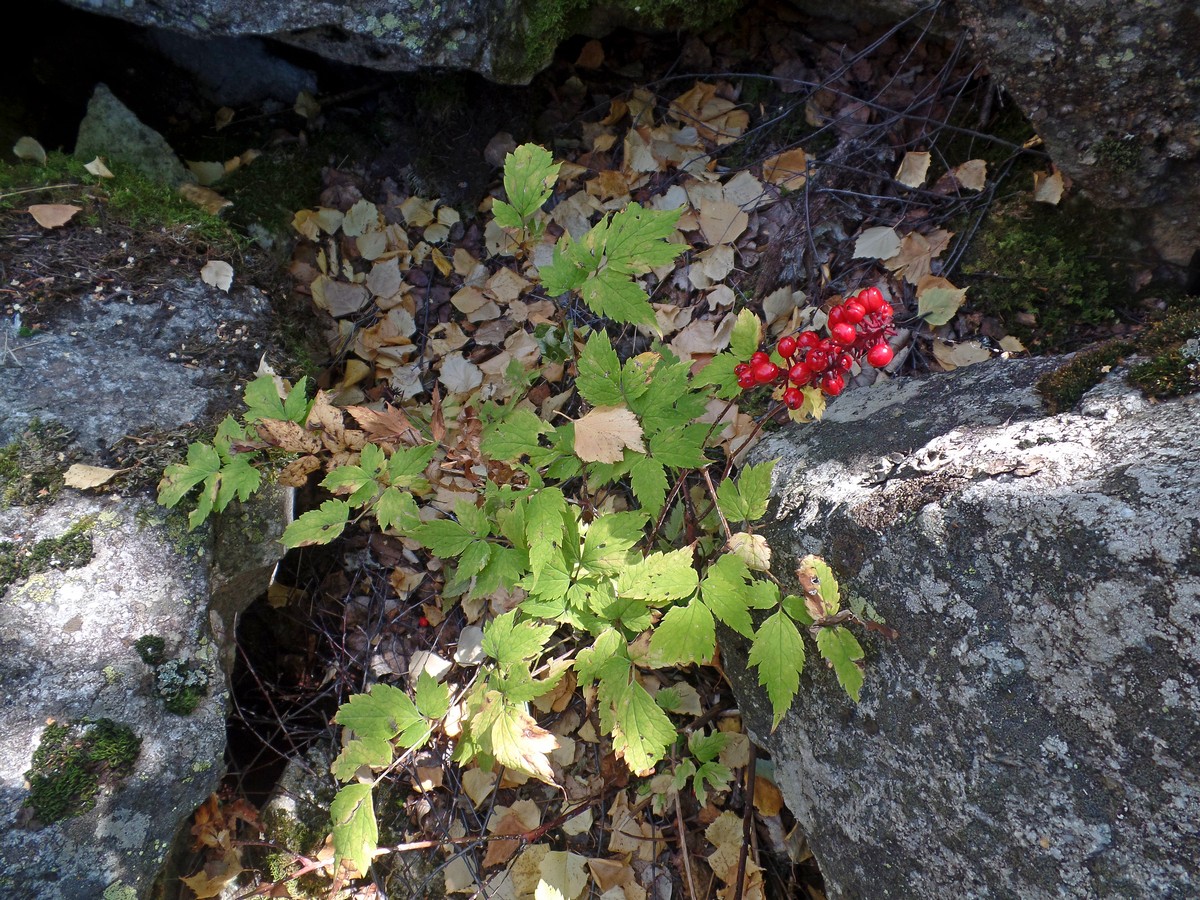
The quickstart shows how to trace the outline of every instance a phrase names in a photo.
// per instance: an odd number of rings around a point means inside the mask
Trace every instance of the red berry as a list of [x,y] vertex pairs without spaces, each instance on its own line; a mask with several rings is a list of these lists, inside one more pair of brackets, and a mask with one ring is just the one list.
[[844,313],[844,309],[840,304],[830,309],[827,317],[829,326],[831,327],[843,321]]
[[785,359],[789,359],[795,354],[797,347],[797,339],[791,336],[785,336],[779,340],[777,347],[778,352],[781,357]]
[[786,389],[783,395],[783,401],[789,410],[794,410],[800,408],[804,401],[803,393],[796,387]]
[[846,302],[843,307],[844,311],[843,316],[843,321],[852,325],[858,324],[864,317],[866,313],[865,307],[858,301],[853,299]]
[[893,358],[893,352],[888,344],[884,343],[879,343],[868,352],[866,357],[869,364],[876,368],[882,368],[889,364]]
[[853,365],[853,357],[848,353],[842,353],[837,359],[837,365],[841,370],[849,372]]
[[856,337],[856,332],[853,325],[843,322],[841,322],[832,326],[830,330],[831,336],[838,343],[844,345],[848,345],[853,343]]
[[865,289],[860,293],[859,298],[865,310],[869,313],[876,312],[884,301],[883,293],[876,287],[872,286]]
[[745,373],[751,372],[751,366],[746,363],[740,363],[734,366],[734,372],[735,376],[740,377]]
[[429,619],[425,616],[421,616],[418,620],[418,624],[421,628],[425,628],[429,627],[430,623]]
[[744,390],[750,389],[758,385],[753,372],[748,371],[737,376],[737,384]]
[[805,361],[805,365],[810,371],[817,372],[825,369],[828,364],[829,356],[827,352],[819,349],[814,349],[808,353]]
[[760,351],[756,351],[751,357],[748,364],[753,367],[765,362],[769,362],[769,357],[767,353]]
[[802,386],[807,383],[810,374],[810,370],[807,366],[805,362],[798,362],[791,367],[788,374],[789,380],[798,386]]
[[815,331],[803,331],[797,338],[797,343],[799,347],[806,348],[811,348],[816,346],[820,343],[820,339]]
[[838,372],[828,372],[822,379],[821,384],[821,388],[824,393],[830,396],[837,396],[843,391],[845,384],[843,376]]
[[779,372],[779,367],[767,360],[757,363],[753,367],[753,377],[758,384],[766,384],[771,382],[775,379]]
[[881,303],[877,310],[877,314],[884,319],[891,319],[894,314],[894,310],[892,306],[885,302],[881,302]]

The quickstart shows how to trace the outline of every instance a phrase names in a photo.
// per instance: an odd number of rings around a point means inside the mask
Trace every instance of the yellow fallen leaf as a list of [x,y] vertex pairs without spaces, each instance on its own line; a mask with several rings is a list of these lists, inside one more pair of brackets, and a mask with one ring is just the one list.
[[942,368],[948,371],[985,361],[991,359],[991,353],[977,341],[967,341],[952,343],[935,339],[932,350],[934,357]]
[[233,205],[232,201],[228,200],[209,188],[200,185],[189,183],[179,185],[178,191],[184,198],[213,215],[219,215],[221,211]]
[[1057,205],[1060,201],[1064,191],[1064,181],[1060,172],[1056,171],[1050,173],[1038,172],[1034,173],[1034,201]]
[[200,274],[201,279],[204,283],[214,286],[227,293],[231,286],[234,273],[232,266],[226,262],[218,260],[209,260],[202,268]]
[[963,163],[953,169],[953,175],[963,189],[975,191],[982,191],[986,186],[986,176],[987,162],[982,159],[974,159]]
[[64,482],[66,486],[82,490],[94,488],[104,484],[120,473],[127,470],[122,470],[79,464],[71,464],[64,476]]
[[642,428],[635,414],[625,407],[598,407],[576,421],[574,448],[576,455],[584,462],[598,462],[614,463],[622,460],[625,447],[640,453],[645,453]]
[[713,246],[720,244],[733,244],[745,230],[748,224],[748,215],[736,205],[723,200],[701,204],[699,211],[700,228],[706,242]]
[[312,94],[307,91],[300,91],[297,96],[293,108],[297,114],[310,121],[314,119],[320,114],[321,106]]
[[574,900],[582,894],[588,883],[588,877],[585,856],[568,851],[550,851],[545,855],[539,868],[540,880],[535,892],[535,900]]
[[220,180],[226,173],[226,168],[224,163],[212,161],[187,161],[186,164],[189,169],[196,177],[199,184],[203,186],[209,186]]
[[214,119],[215,130],[219,131],[230,124],[233,120],[235,116],[235,111],[231,108],[223,106],[217,110]]
[[69,204],[36,204],[31,206],[27,210],[39,225],[45,228],[57,228],[65,224],[79,212],[82,208]]
[[920,151],[909,151],[905,155],[896,174],[895,179],[906,186],[915,188],[924,183],[931,160],[930,152]]
[[115,177],[113,173],[109,170],[101,158],[98,156],[84,166],[89,173],[98,177],[107,178]]
[[929,324],[936,327],[948,323],[954,316],[965,300],[966,290],[955,287],[951,282],[942,277],[927,275],[917,284],[918,314]]

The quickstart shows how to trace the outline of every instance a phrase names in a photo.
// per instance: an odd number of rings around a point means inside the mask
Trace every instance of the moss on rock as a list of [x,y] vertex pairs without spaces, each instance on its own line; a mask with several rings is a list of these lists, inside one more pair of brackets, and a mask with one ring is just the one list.
[[94,551],[90,531],[95,523],[93,517],[84,517],[72,525],[68,530],[58,537],[42,539],[31,544],[22,544],[9,541],[0,541],[0,593],[14,583],[52,569],[65,569],[82,567],[90,562]]
[[127,726],[103,718],[94,720],[78,720],[69,724],[51,723],[45,730],[32,758],[32,768],[25,774],[31,786],[26,803],[41,823],[48,824],[83,813],[93,808],[101,786],[114,783],[131,772],[140,751],[141,739]]

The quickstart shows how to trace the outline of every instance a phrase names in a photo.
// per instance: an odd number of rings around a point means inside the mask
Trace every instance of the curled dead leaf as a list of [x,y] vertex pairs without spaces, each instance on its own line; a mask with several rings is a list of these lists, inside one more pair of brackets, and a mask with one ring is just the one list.
[[234,271],[229,263],[219,260],[209,260],[202,268],[200,274],[201,280],[205,283],[218,288],[227,293],[231,287]]
[[115,469],[79,464],[71,464],[64,476],[64,482],[66,486],[82,490],[92,489],[106,483],[119,474],[128,470],[120,469]]
[[65,224],[79,212],[82,208],[69,204],[36,204],[31,206],[27,210],[41,227],[50,229],[60,227]]

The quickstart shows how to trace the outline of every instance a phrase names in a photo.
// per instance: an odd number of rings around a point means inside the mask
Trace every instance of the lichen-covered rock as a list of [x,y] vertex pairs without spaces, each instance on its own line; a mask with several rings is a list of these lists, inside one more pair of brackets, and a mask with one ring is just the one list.
[[[100,464],[104,451],[132,435],[173,432],[238,404],[237,376],[250,376],[267,334],[268,304],[251,289],[227,295],[196,280],[148,288],[140,295],[62,301],[37,338],[16,342],[17,361],[0,377],[0,445],[21,439],[35,419],[43,453],[2,453],[0,504],[0,685],[0,896],[14,900],[144,897],[189,816],[217,785],[224,769],[227,680],[236,615],[265,588],[281,547],[276,540],[286,522],[284,495],[268,491],[259,502],[233,508],[214,526],[188,534],[185,516],[158,507],[146,492],[82,494],[45,475],[69,459]],[[39,462],[39,480],[22,478],[33,462]],[[71,744],[63,735],[79,738],[74,755],[61,748]]]
[[901,635],[894,643],[866,634],[867,676],[859,706],[852,704],[812,654],[795,705],[773,735],[769,710],[734,635],[723,643],[724,659],[753,736],[773,753],[778,780],[821,865],[830,898],[991,898],[1196,897],[1200,834],[1200,643],[1200,395],[1152,405],[1113,376],[1089,392],[1072,412],[1045,417],[1032,385],[1056,360],[989,363],[921,380],[902,380],[839,398],[822,423],[773,436],[755,451],[759,459],[777,457],[774,522],[767,530],[779,576],[808,552],[826,557],[845,589],[867,599]]
[[133,169],[148,179],[171,187],[196,180],[178,158],[163,136],[140,121],[134,113],[117,98],[105,84],[98,84],[88,105],[87,112],[81,123],[74,153],[82,160],[88,161],[101,156],[111,164]]
[[197,36],[267,36],[344,63],[392,71],[408,71],[436,67],[474,71],[501,83],[524,83],[549,63],[559,41],[575,33],[604,33],[620,25],[657,29],[667,26],[700,27],[737,8],[739,0],[447,0],[342,0],[338,3],[327,0],[259,0],[250,7],[240,0],[65,0],[78,8],[118,17],[137,24],[169,29]]

